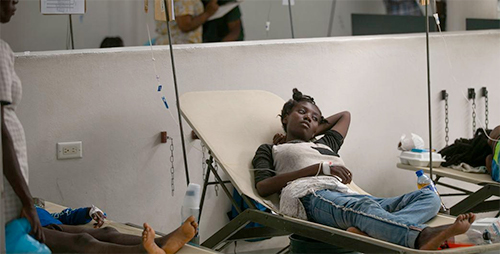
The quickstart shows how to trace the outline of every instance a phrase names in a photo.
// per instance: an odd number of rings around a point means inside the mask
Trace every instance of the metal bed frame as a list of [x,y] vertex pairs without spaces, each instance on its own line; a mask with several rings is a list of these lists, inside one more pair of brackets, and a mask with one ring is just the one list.
[[[225,172],[233,185],[249,208],[243,211],[238,208],[239,215],[203,242],[201,245],[213,249],[221,249],[233,241],[294,234],[352,250],[369,253],[477,253],[499,248],[500,244],[475,246],[466,248],[441,250],[437,251],[423,251],[409,248],[324,225],[277,214],[260,211],[252,203],[252,199],[273,210],[271,205],[256,193],[251,183],[251,177],[249,160],[252,160],[249,154],[254,152],[254,147],[269,139],[271,135],[281,128],[274,112],[278,112],[284,103],[283,99],[271,93],[263,91],[209,91],[186,93],[180,97],[180,109],[184,118],[210,152],[210,157],[207,161],[207,172],[205,176],[200,207],[201,215],[207,186],[214,184],[220,185],[232,203],[237,204],[226,185],[229,181],[223,181],[214,166],[215,160]],[[439,215],[429,224],[433,226],[453,223],[454,219],[447,216]],[[250,222],[262,224],[262,228],[244,228]],[[216,182],[209,182],[209,174],[214,174]],[[248,120],[253,123],[262,121],[269,124],[249,124]],[[246,144],[240,149],[233,148],[242,144]]]

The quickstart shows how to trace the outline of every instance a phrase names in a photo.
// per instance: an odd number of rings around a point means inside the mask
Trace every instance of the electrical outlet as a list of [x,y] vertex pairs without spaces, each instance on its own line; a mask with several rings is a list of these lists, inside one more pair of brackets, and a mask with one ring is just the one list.
[[57,159],[61,160],[61,159],[82,158],[82,142],[80,141],[76,141],[74,142],[61,142],[57,143]]

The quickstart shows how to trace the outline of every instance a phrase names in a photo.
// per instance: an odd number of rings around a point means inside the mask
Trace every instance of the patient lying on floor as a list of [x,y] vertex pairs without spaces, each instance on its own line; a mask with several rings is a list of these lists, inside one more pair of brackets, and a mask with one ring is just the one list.
[[[424,224],[436,215],[440,207],[440,199],[434,192],[424,189],[391,198],[379,198],[368,195],[362,195],[350,189],[348,184],[352,181],[353,175],[345,166],[338,153],[347,134],[350,123],[350,113],[345,111],[333,115],[325,119],[316,105],[312,97],[304,95],[294,88],[292,99],[284,104],[281,114],[281,120],[286,136],[275,136],[273,141],[276,145],[264,144],[259,147],[252,162],[255,169],[255,186],[260,196],[266,196],[281,192],[280,209],[283,214],[362,234],[408,247],[428,250],[437,249],[449,238],[466,232],[475,219],[475,215],[471,213],[458,216],[454,224],[437,227],[430,227]],[[325,135],[316,141],[310,142],[315,136]]]
[[[44,205],[38,205],[37,210],[43,229],[46,239],[45,244],[55,253],[141,253],[172,254],[176,252],[192,239],[196,233],[198,226],[193,216],[189,217],[179,228],[167,235],[159,238],[155,238],[155,231],[145,222],[142,236],[123,234],[111,227],[100,228],[104,223],[105,213],[95,206],[75,209],[68,208],[59,213],[50,213],[41,207]],[[83,226],[93,220],[95,221],[94,228]]]

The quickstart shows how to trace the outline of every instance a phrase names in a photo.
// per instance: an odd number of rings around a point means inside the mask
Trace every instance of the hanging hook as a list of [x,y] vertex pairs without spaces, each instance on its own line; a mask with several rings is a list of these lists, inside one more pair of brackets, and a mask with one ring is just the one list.
[[468,97],[469,101],[471,99],[475,99],[476,95],[474,88],[468,88]]
[[442,90],[441,93],[441,100],[446,100],[448,97],[448,92],[447,94],[446,90]]
[[167,131],[163,131],[160,133],[161,139],[161,143],[167,143],[168,138]]

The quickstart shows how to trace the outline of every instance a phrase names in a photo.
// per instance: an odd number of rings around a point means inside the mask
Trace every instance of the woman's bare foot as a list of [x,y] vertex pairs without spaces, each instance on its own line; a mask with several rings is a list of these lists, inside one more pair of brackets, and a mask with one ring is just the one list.
[[190,216],[182,225],[170,234],[165,244],[160,248],[155,242],[155,231],[146,223],[144,223],[144,229],[142,237],[143,246],[149,254],[174,254],[195,236],[198,226],[193,216]]
[[355,227],[348,227],[346,231],[353,233],[354,233],[365,236],[369,236],[369,235]]
[[427,227],[422,231],[417,239],[417,246],[422,250],[437,250],[448,238],[465,233],[469,229],[471,225],[475,220],[475,214],[471,213],[463,214],[457,216],[456,220],[453,224],[437,227]]

